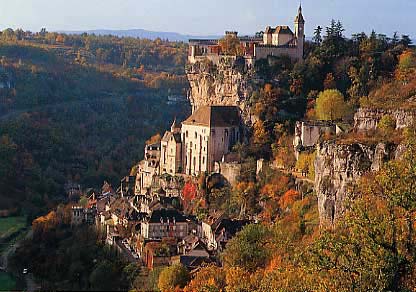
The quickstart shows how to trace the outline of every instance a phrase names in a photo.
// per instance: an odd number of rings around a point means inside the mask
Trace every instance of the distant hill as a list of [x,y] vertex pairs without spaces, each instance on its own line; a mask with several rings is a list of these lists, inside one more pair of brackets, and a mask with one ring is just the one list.
[[145,38],[153,40],[159,38],[163,39],[167,39],[171,41],[186,42],[191,38],[197,39],[204,38],[220,38],[220,36],[198,36],[186,35],[178,33],[172,32],[162,32],[150,31],[142,29],[115,30],[99,29],[98,30],[74,31],[60,31],[58,32],[69,34],[80,34],[85,33],[99,35],[113,35],[121,37]]

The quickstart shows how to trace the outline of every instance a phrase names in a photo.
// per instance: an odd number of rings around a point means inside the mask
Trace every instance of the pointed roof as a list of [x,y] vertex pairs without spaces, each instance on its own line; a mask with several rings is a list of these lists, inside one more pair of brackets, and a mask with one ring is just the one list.
[[174,129],[180,129],[181,127],[180,123],[178,123],[176,117],[175,117],[173,122],[171,126],[172,132],[173,130]]
[[302,12],[302,8],[301,3],[298,10],[298,14],[295,19],[295,23],[305,23],[305,22]]

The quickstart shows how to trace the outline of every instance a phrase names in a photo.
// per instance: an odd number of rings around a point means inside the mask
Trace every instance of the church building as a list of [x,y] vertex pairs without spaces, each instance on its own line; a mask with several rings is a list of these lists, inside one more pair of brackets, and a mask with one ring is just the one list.
[[240,111],[238,107],[234,106],[203,106],[198,109],[186,120],[182,124],[182,134],[183,160],[184,173],[188,175],[197,175],[203,172],[214,172],[214,163],[221,160],[224,155],[229,153],[234,145],[241,141],[240,127],[241,123]]

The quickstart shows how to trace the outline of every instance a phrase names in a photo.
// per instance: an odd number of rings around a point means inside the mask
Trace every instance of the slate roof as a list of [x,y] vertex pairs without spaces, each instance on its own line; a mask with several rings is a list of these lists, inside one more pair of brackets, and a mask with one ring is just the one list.
[[300,5],[298,12],[298,14],[295,19],[295,22],[304,23],[305,23],[305,22],[302,12],[302,8]]
[[238,126],[240,123],[240,111],[238,107],[234,106],[202,106],[192,115],[188,119],[183,122],[183,124],[188,125],[197,125],[211,127],[225,127]]
[[176,223],[182,223],[187,222],[186,218],[183,214],[176,210],[172,209],[161,209],[159,210],[154,210],[151,215],[151,217],[149,221],[149,223],[160,223],[160,222],[162,218],[165,223],[169,218],[169,221],[173,222],[173,219],[175,219]]

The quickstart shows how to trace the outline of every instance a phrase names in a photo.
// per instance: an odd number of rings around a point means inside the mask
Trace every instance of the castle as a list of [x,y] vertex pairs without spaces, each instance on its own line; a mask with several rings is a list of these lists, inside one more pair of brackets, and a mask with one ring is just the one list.
[[[301,60],[303,57],[305,37],[304,31],[305,25],[305,21],[302,12],[302,8],[300,5],[294,23],[294,33],[289,26],[266,27],[262,37],[259,35],[252,37],[247,36],[243,37],[238,37],[236,32],[226,32],[226,35],[239,38],[242,55],[245,59],[247,64],[253,64],[257,60],[264,59],[270,56],[288,56],[294,61]],[[191,64],[208,59],[217,64],[223,52],[219,40],[213,39],[189,39],[189,51],[188,60]]]

